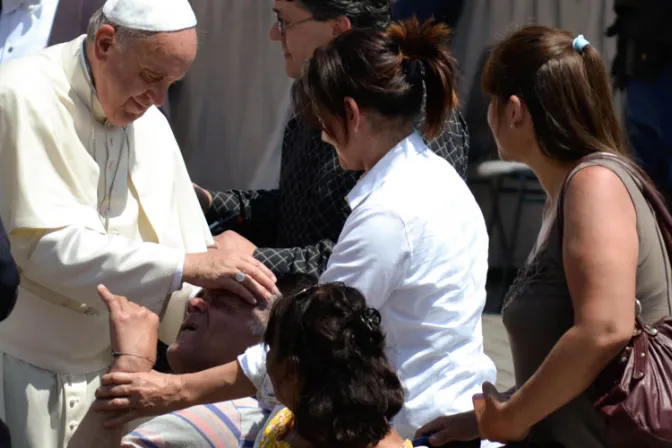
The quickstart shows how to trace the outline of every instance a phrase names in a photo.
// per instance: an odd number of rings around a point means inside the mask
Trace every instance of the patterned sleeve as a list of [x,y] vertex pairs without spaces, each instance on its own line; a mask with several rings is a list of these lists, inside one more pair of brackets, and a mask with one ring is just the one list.
[[206,218],[209,224],[221,219],[234,219],[239,218],[246,225],[262,226],[266,228],[264,233],[268,235],[274,235],[277,230],[277,223],[279,216],[279,206],[280,190],[230,190],[221,192],[211,192],[213,199],[211,207],[206,214]]
[[277,249],[273,248],[260,248],[255,251],[254,255],[257,259],[265,264],[276,276],[280,277],[285,274],[304,274],[319,277],[326,269],[328,260],[332,253],[335,244],[332,240],[325,239],[314,245],[302,247]]
[[427,143],[430,148],[438,155],[447,160],[466,181],[467,175],[469,148],[469,135],[466,123],[462,115],[459,111],[455,111],[451,116],[446,125],[441,135],[433,141]]

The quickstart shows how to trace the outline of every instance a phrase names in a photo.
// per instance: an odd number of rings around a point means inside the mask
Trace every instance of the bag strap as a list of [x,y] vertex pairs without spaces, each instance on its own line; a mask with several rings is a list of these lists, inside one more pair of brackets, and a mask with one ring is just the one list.
[[[670,262],[672,263],[672,217],[661,195],[650,183],[633,163],[615,154],[603,152],[588,154],[580,160],[579,165],[590,162],[599,161],[611,161],[616,163],[623,167],[639,186],[643,196],[652,209],[656,221],[657,221]],[[572,176],[575,172],[573,171],[565,180],[559,196],[556,216],[559,233],[562,241],[563,234],[564,216],[564,197]]]

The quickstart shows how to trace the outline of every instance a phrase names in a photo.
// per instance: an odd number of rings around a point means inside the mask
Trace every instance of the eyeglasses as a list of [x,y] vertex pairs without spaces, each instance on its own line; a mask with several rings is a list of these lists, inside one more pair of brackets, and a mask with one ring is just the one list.
[[284,37],[286,35],[286,31],[296,26],[310,21],[316,20],[312,17],[304,19],[291,23],[287,23],[284,18],[280,17],[281,16],[276,12],[276,21],[280,35]]

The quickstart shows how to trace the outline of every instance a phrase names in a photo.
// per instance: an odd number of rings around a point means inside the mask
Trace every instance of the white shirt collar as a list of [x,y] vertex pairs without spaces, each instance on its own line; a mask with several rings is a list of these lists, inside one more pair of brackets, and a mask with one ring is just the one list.
[[410,156],[422,152],[428,148],[419,133],[415,131],[389,151],[371,170],[365,173],[348,195],[347,200],[351,209],[354,210],[359,206],[375,191],[384,183],[385,178],[398,163],[402,162]]
[[42,0],[3,0],[2,5],[2,13],[3,15],[11,13],[18,9],[20,6],[24,5],[27,7],[36,6],[42,3]]

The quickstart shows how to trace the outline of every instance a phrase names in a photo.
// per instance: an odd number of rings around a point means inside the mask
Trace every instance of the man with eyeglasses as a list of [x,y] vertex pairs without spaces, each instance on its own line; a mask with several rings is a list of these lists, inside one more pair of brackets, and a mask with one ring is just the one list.
[[[298,116],[293,116],[286,125],[282,149],[279,188],[268,191],[252,191],[232,190],[220,192],[209,192],[197,186],[196,190],[201,199],[209,223],[216,229],[215,233],[230,229],[217,237],[218,246],[231,250],[254,255],[278,276],[289,272],[319,275],[325,270],[334,245],[350,212],[345,198],[362,173],[347,172],[340,167],[336,152],[329,144],[322,142],[320,132],[312,128]],[[383,31],[391,21],[391,0],[275,0],[272,5],[278,21],[270,30],[270,38],[279,43],[284,56],[286,72],[292,78],[299,78],[304,62],[320,47],[326,45],[336,36],[354,27],[372,27]],[[456,112],[446,124],[443,135],[429,145],[435,152],[449,161],[461,175],[465,178],[468,147],[468,136],[462,116]]]

